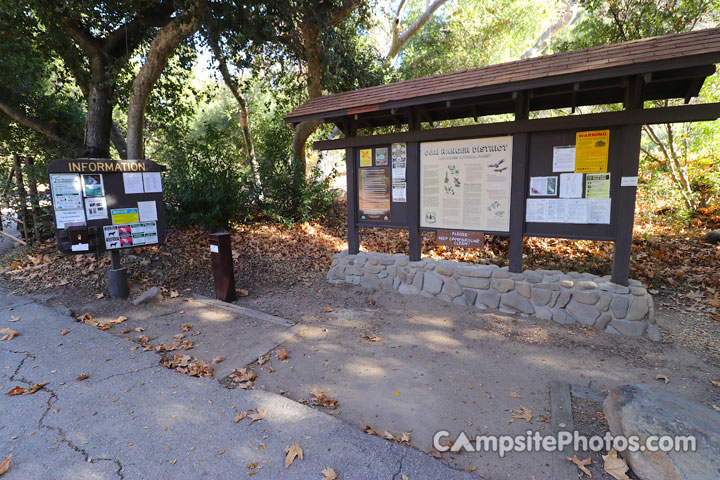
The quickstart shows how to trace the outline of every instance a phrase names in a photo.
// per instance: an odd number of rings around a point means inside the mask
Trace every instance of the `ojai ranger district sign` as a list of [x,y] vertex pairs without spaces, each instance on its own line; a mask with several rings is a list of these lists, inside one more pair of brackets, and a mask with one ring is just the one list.
[[[346,138],[316,142],[316,150],[345,149],[347,166],[348,254],[359,253],[359,227],[407,229],[410,261],[421,260],[421,231],[445,229],[509,236],[509,272],[523,272],[523,237],[533,236],[611,241],[615,244],[612,277],[613,283],[628,285],[642,124],[716,120],[720,115],[720,102],[644,109],[645,101],[679,98],[688,103],[697,96],[706,78],[716,72],[715,64],[720,62],[720,29],[708,29],[552,55],[384,85],[311,99],[284,118],[294,125],[314,119],[337,126]],[[574,113],[577,106],[622,103],[624,111],[530,119],[530,112],[564,108]],[[435,129],[434,122],[474,118],[477,124]],[[479,118],[501,114],[514,114],[514,121],[480,123]],[[401,130],[394,133],[358,136],[357,132],[392,126]]]

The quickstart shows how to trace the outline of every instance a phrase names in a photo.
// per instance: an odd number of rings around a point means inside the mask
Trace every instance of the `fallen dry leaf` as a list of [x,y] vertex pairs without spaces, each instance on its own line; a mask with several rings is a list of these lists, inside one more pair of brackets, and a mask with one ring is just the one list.
[[363,334],[360,335],[360,337],[366,340],[373,342],[378,342],[382,341],[382,338],[374,334],[372,335],[368,335],[363,333]]
[[25,394],[33,394],[35,393],[44,387],[44,386],[49,384],[49,382],[43,382],[45,383],[33,384],[31,386]]
[[131,332],[133,330],[129,327],[125,327],[121,332],[121,333],[126,334]]
[[411,440],[410,437],[409,433],[405,432],[401,432],[400,442],[410,443]]
[[717,411],[720,412],[720,406],[713,404],[712,403],[712,408]]
[[216,356],[218,357],[213,358],[211,362],[212,364],[216,364],[222,362],[224,359],[224,357],[220,356]]
[[12,455],[9,455],[4,461],[0,463],[0,475],[1,475],[5,474],[8,470],[11,461]]
[[193,326],[189,323],[185,323],[187,324],[182,324],[180,328],[181,328],[182,331],[187,332],[191,330]]
[[288,447],[285,452],[286,456],[285,467],[288,468],[293,462],[296,458],[303,459],[303,451],[301,447],[297,443]]
[[21,320],[21,317],[13,316],[15,315],[10,315],[10,322],[17,322]]
[[570,461],[576,465],[581,471],[589,477],[592,478],[592,474],[585,466],[591,464],[591,458],[589,457],[584,460],[579,460],[575,454],[572,458],[566,457],[568,461]]
[[337,408],[338,404],[337,399],[327,396],[322,389],[315,388],[314,390],[309,393],[315,397],[310,400],[316,405],[322,406],[329,409],[333,410]]
[[258,365],[262,365],[268,361],[271,357],[271,355],[269,354],[265,354],[267,355],[260,356],[257,361],[257,363]]
[[248,418],[252,419],[251,420],[250,424],[264,419],[267,413],[267,410],[263,410],[258,408],[255,409],[257,410],[253,413],[248,414]]
[[70,331],[69,327],[68,329],[64,330],[63,329],[60,333],[61,336],[64,336],[70,332]]
[[378,435],[378,432],[368,425],[366,425],[364,429],[365,432],[372,435]]
[[287,359],[289,356],[288,352],[286,351],[284,347],[279,348],[281,349],[276,349],[274,352],[279,360],[283,361]]
[[4,394],[8,396],[19,395],[26,393],[28,391],[23,387],[17,386]]
[[244,289],[237,289],[236,291],[239,296],[244,297],[248,296],[249,294],[248,290]]
[[715,380],[711,381],[711,384],[716,387],[720,387],[720,380]]
[[104,297],[104,293],[99,293],[95,295],[95,299],[100,299]]
[[512,411],[512,417],[518,419],[524,419],[526,422],[530,423],[532,419],[533,415],[532,410],[526,407],[521,405],[520,410],[514,409]]
[[172,290],[170,293],[170,298],[175,298],[179,297],[180,293],[175,290]]
[[0,328],[0,334],[4,334],[4,335],[0,340],[0,341],[7,340],[11,340],[20,333],[16,331],[9,328]]
[[234,418],[234,422],[237,423],[248,416],[248,411],[243,411],[238,413],[237,413]]
[[324,476],[322,480],[336,480],[337,478],[337,473],[330,467],[326,467],[325,469],[321,470],[320,474],[321,472]]
[[615,449],[613,448],[607,455],[603,455],[602,457],[604,461],[604,470],[617,480],[630,480],[626,473],[629,468],[624,459],[618,457]]
[[145,331],[145,329],[141,327],[137,327],[133,330],[139,333],[141,333]]
[[275,371],[271,366],[267,365],[266,364],[263,368],[269,373],[273,373]]
[[657,380],[664,380],[665,385],[666,384],[670,382],[669,378],[667,375],[659,374],[654,378]]
[[82,381],[90,377],[88,375],[84,373],[75,379],[78,381]]
[[510,392],[508,396],[511,398],[518,398],[520,397],[520,393],[518,392]]
[[439,451],[433,446],[434,447],[431,447],[429,452],[428,453],[432,456],[439,459],[442,458],[442,453]]
[[127,317],[122,315],[120,315],[117,319],[111,322],[112,323],[118,325],[116,324],[120,324],[126,321],[127,319]]
[[399,440],[390,433],[391,432],[385,431],[383,433],[384,438],[385,438],[392,441],[397,441]]
[[328,306],[326,306],[325,309],[324,309],[326,313],[329,313],[333,311],[333,308]]

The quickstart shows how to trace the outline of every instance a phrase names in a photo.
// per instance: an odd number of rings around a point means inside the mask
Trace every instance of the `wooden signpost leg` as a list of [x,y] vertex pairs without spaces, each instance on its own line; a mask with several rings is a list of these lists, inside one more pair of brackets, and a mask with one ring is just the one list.
[[108,284],[111,297],[117,299],[128,299],[129,291],[127,280],[127,269],[121,266],[120,259],[120,252],[117,250],[111,250],[111,259],[112,263],[111,268],[109,271]]
[[511,190],[510,225],[509,266],[509,271],[513,273],[521,273],[523,269],[522,254],[523,256],[523,240],[525,216],[525,196],[526,176],[528,152],[528,143],[529,139],[527,133],[513,135],[513,148]]
[[409,261],[419,261],[421,257],[421,239],[419,227],[420,215],[420,206],[419,188],[420,184],[419,171],[420,167],[419,162],[419,142],[408,142],[407,147],[406,170],[408,217],[409,245]]
[[[612,275],[612,283],[628,286],[635,206],[637,186],[620,186],[618,198],[614,201],[618,203],[613,210],[617,217],[614,222],[616,227]],[[620,182],[623,177],[637,177],[639,169],[639,159],[641,140],[641,125],[636,125],[622,127],[623,156],[620,169]]]
[[348,254],[357,254],[359,250],[359,238],[357,224],[357,194],[356,190],[357,180],[357,172],[355,166],[356,148],[352,147],[346,149],[346,167],[347,189],[347,215],[348,237]]

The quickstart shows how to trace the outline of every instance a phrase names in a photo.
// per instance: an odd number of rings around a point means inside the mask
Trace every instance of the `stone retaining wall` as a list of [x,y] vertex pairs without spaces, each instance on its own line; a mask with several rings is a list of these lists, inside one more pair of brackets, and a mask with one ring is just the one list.
[[633,336],[646,336],[659,341],[659,332],[655,323],[653,301],[646,289],[640,282],[631,279],[629,287],[611,283],[608,276],[599,277],[593,274],[572,272],[566,274],[555,270],[527,270],[522,273],[509,273],[507,267],[428,259],[411,261],[403,254],[360,253],[352,256],[345,251],[334,256],[327,280],[333,283],[348,283],[378,290],[396,290],[404,294],[418,294],[481,309],[497,309],[506,313],[517,313],[566,324],[579,323],[612,333]]

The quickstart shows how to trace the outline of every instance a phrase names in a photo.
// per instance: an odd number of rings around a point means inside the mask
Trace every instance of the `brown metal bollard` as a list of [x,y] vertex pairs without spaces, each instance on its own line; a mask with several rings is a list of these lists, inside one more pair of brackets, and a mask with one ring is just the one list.
[[228,233],[214,233],[210,235],[210,246],[213,270],[216,298],[222,301],[231,302],[236,299],[236,292],[231,244],[231,235]]

